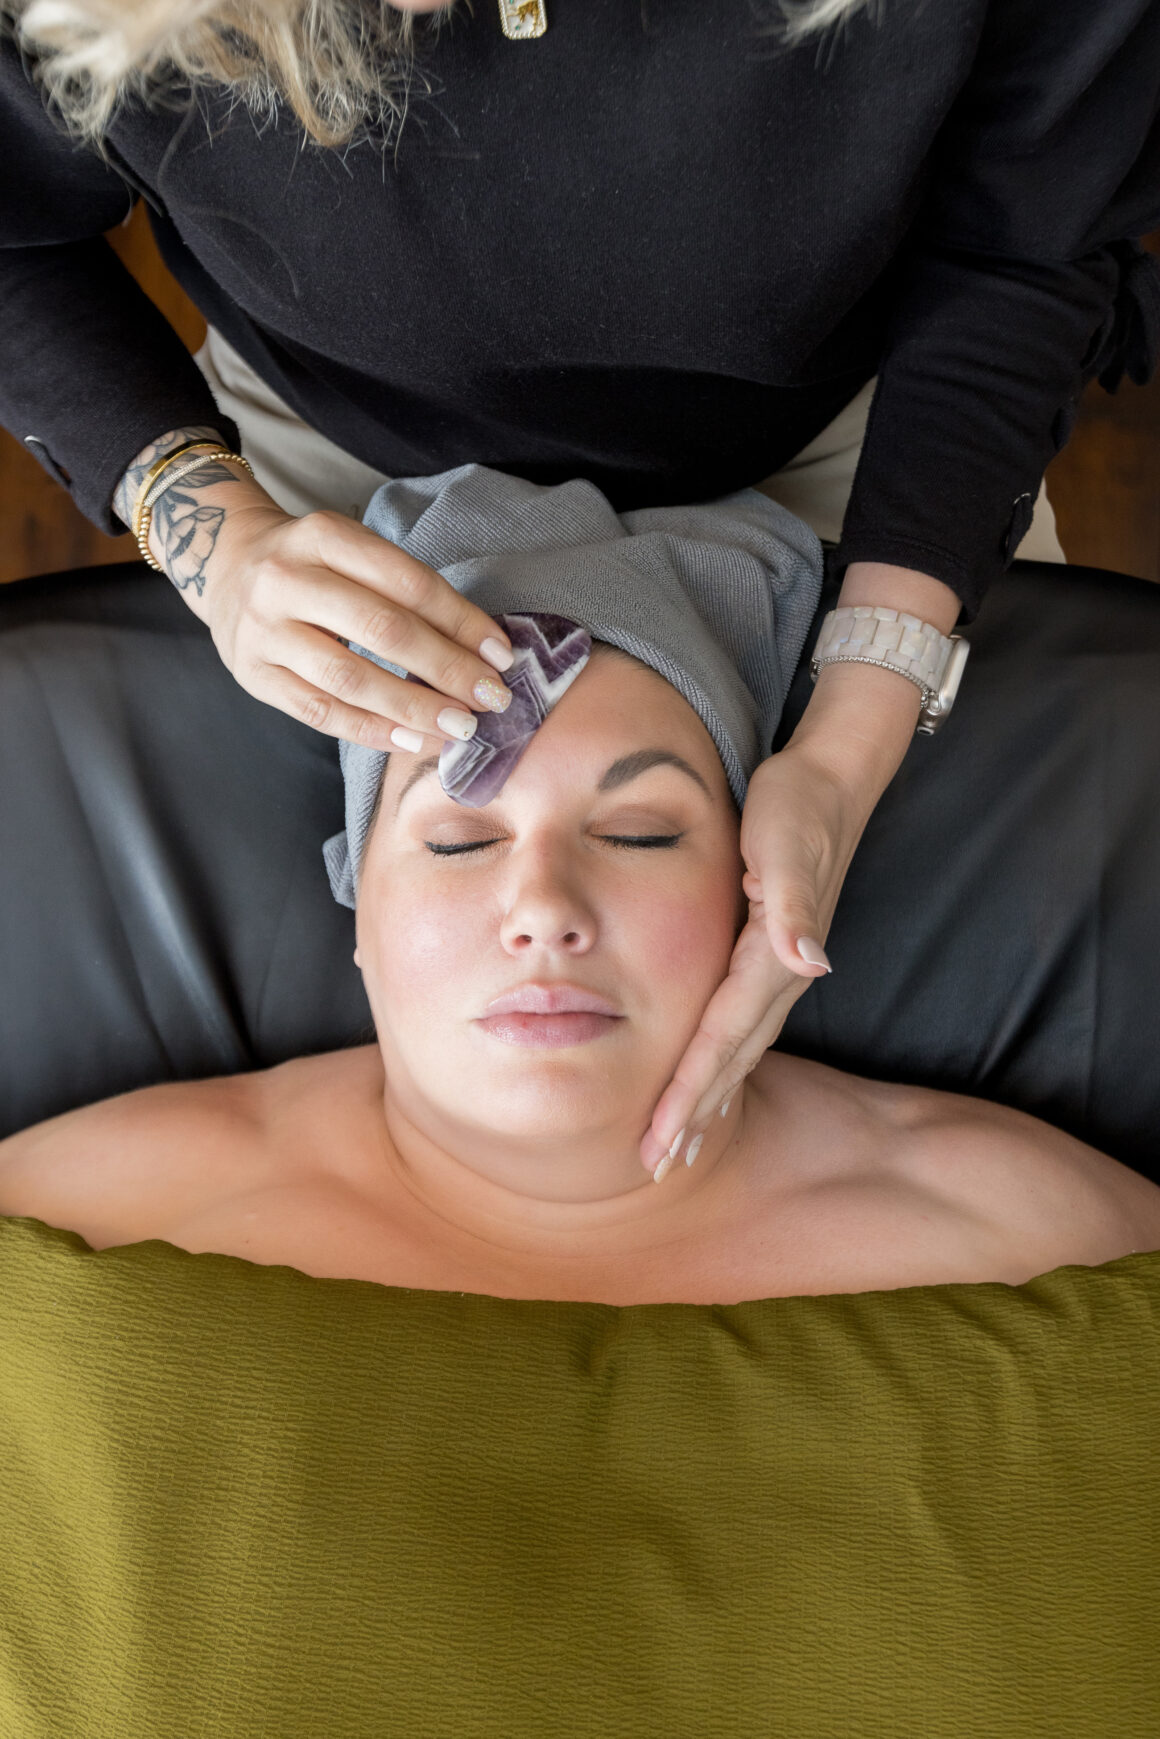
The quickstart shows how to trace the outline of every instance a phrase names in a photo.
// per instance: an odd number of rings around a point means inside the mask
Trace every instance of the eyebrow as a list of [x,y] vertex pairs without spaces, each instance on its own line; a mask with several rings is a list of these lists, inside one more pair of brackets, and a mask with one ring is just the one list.
[[[600,779],[597,788],[601,793],[616,790],[657,766],[671,766],[686,774],[708,795],[712,795],[705,780],[688,762],[673,752],[658,748],[637,751],[621,758],[611,764]],[[404,799],[414,785],[439,767],[439,755],[432,755],[418,762],[404,783],[397,798],[394,812],[396,817]]]
[[653,748],[638,751],[614,761],[599,781],[598,790],[605,792],[619,788],[649,770],[657,766],[671,766],[683,772],[697,784],[707,795],[712,795],[705,780],[691,765],[678,755],[668,750]]
[[403,800],[415,784],[431,772],[437,770],[439,762],[439,755],[432,755],[420,760],[412,770],[402,787],[395,805],[394,814],[397,816]]

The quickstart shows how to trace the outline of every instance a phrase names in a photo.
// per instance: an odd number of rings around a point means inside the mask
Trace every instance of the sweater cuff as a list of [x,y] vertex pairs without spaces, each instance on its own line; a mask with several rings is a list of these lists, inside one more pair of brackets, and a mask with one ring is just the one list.
[[239,438],[237,425],[219,411],[208,385],[183,343],[103,240],[40,248],[9,249],[0,252],[0,420],[71,494],[82,512],[105,533],[119,536],[125,528],[112,511],[112,496],[127,467],[140,451],[168,430],[199,425],[213,427],[235,447]]

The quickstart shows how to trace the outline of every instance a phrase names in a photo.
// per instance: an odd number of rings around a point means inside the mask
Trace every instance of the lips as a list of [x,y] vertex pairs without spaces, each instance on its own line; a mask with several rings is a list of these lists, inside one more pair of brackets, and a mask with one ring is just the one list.
[[564,983],[550,984],[528,983],[519,986],[490,1002],[485,1009],[485,1018],[515,1013],[546,1016],[574,1013],[588,1013],[616,1017],[620,1013],[609,1000],[583,988]]
[[590,1042],[612,1031],[623,1017],[609,1000],[591,991],[569,984],[533,984],[520,985],[490,1002],[478,1024],[493,1038],[511,1045],[547,1048],[558,1048]]

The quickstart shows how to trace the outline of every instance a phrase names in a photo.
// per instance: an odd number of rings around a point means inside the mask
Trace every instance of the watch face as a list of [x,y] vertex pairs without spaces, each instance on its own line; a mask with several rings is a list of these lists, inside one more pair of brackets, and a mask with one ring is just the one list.
[[941,724],[954,704],[970,649],[970,644],[960,636],[953,636],[950,651],[937,695],[928,706],[923,708],[918,730],[924,734],[932,734],[937,725]]
[[952,647],[938,695],[940,712],[944,714],[949,711],[956,697],[970,650],[970,643],[958,635],[952,638]]

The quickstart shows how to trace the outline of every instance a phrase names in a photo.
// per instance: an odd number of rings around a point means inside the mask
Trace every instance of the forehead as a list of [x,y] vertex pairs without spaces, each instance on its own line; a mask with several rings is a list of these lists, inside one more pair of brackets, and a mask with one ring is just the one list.
[[[597,643],[588,664],[533,737],[503,789],[513,794],[542,781],[566,780],[570,789],[581,783],[597,785],[610,763],[641,750],[662,747],[678,755],[694,769],[712,797],[733,806],[724,772],[714,742],[696,712],[665,679],[630,656]],[[409,784],[438,757],[397,753],[390,756],[379,805],[394,810]]]

